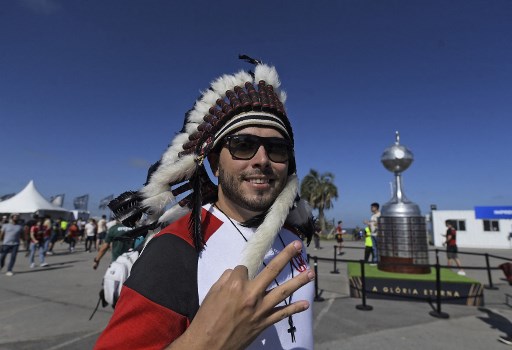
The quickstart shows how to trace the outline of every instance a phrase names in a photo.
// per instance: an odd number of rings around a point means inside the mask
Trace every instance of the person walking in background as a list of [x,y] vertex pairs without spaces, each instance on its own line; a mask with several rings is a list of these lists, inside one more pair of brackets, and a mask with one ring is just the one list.
[[25,256],[29,256],[30,252],[30,245],[31,241],[30,234],[31,229],[37,222],[39,218],[38,214],[33,214],[32,218],[25,223],[24,226],[24,230],[21,238],[23,242],[26,252]]
[[94,244],[94,248],[96,251],[96,228],[94,224],[94,219],[90,218],[85,226],[85,233],[86,237],[85,246],[85,251],[90,252],[91,252],[92,248],[93,243]]
[[380,206],[377,202],[372,203],[370,208],[372,213],[372,215],[369,221],[367,220],[364,221],[365,225],[369,226],[371,231],[371,235],[373,251],[373,263],[378,263],[378,242],[377,238],[378,234],[378,219],[381,215],[379,210]]
[[78,242],[82,242],[83,240],[85,243],[85,228],[86,222],[83,218],[79,218],[77,221],[77,225],[79,230],[78,237]]
[[102,215],[101,219],[97,222],[97,232],[96,239],[97,237],[96,243],[96,247],[98,247],[98,251],[99,250],[106,236],[107,232],[107,228],[106,223],[107,225],[106,215]]
[[52,222],[50,217],[49,216],[45,216],[43,224],[46,228],[43,239],[43,246],[45,255],[47,255],[48,251],[49,251],[52,233]]
[[338,250],[338,255],[340,255],[342,254],[343,242],[343,237],[342,220],[338,221],[338,224],[335,231],[335,237],[338,244],[337,246]]
[[125,234],[132,229],[121,224],[118,220],[117,223],[108,230],[105,240],[101,247],[100,247],[96,256],[93,261],[93,269],[97,269],[99,263],[102,258],[111,247],[112,261],[115,261],[119,256],[128,251],[132,248],[137,248],[134,244],[136,238],[124,238]]
[[51,233],[48,247],[46,250],[46,255],[52,255],[54,254],[53,249],[55,245],[59,238],[60,232],[60,225],[61,217],[54,222],[53,223],[51,229]]
[[374,264],[375,256],[374,258],[373,241],[371,234],[371,230],[369,226],[366,226],[364,231],[365,233],[365,244],[364,261],[366,262],[370,262],[369,257],[370,259],[370,254],[372,257],[372,261],[371,259],[372,264]]
[[35,264],[34,260],[36,251],[40,252],[39,253],[40,267],[44,267],[49,265],[45,262],[44,239],[44,235],[47,229],[44,225],[42,219],[38,219],[35,225],[32,226],[30,230],[30,254],[29,256],[30,268],[34,268]]
[[115,225],[116,225],[120,222],[118,220],[112,217],[110,217],[110,218],[106,225],[107,229],[107,234],[108,232],[108,230]]
[[456,231],[451,221],[448,220],[444,222],[447,228],[446,237],[445,243],[444,241],[443,246],[446,245],[447,258],[448,260],[447,264],[449,267],[453,263],[459,268],[458,275],[466,275],[465,271],[462,269],[460,261],[458,258],[458,248],[456,242]]
[[23,227],[19,223],[19,214],[10,214],[10,220],[8,223],[4,223],[0,231],[0,237],[2,240],[2,244],[0,252],[0,270],[4,268],[5,261],[7,254],[10,254],[10,259],[7,268],[6,276],[14,276],[13,269],[15,263],[20,242],[20,239],[23,232]]
[[60,222],[60,233],[59,240],[64,240],[65,237],[67,233],[68,226],[69,224],[67,220],[63,219],[61,219]]
[[69,225],[67,234],[65,240],[69,245],[69,248],[68,248],[70,252],[74,252],[75,250],[76,241],[79,233],[79,229],[76,221],[71,221],[73,222]]
[[359,239],[360,235],[359,231],[361,230],[357,225],[356,228],[353,229],[352,234],[352,240],[356,241],[357,240]]

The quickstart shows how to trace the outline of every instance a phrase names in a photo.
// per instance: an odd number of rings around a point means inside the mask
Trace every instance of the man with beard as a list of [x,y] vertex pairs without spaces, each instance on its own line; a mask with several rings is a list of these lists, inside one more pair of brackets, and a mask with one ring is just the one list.
[[[313,349],[311,304],[314,292],[312,284],[308,284],[314,277],[307,264],[303,243],[297,238],[306,238],[310,241],[314,228],[310,210],[306,204],[298,199],[298,180],[296,174],[293,133],[283,105],[286,95],[279,90],[280,81],[274,68],[249,58],[256,65],[254,73],[241,72],[217,79],[187,114],[182,131],[175,138],[158,163],[151,167],[145,187],[136,192],[126,192],[108,205],[127,227],[145,220],[147,228],[153,230],[170,223],[154,235],[133,267],[129,278],[124,285],[112,319],[96,344],[96,349],[121,348],[129,344],[130,349],[292,349]],[[218,178],[218,186],[211,182],[204,166],[206,158],[214,176]],[[164,212],[168,203],[176,204]]]

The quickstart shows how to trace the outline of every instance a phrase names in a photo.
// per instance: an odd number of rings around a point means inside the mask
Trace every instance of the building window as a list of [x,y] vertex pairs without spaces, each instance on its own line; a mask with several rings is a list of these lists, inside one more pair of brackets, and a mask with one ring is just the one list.
[[446,221],[452,222],[451,223],[456,231],[466,231],[466,227],[465,220],[464,220],[451,219]]
[[493,232],[500,231],[499,226],[499,221],[497,220],[483,220],[483,225],[484,231],[490,232],[495,231]]

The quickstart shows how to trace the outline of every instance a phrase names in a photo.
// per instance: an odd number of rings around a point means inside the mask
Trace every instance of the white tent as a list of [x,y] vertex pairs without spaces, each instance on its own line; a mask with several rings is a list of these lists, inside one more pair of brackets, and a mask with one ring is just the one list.
[[41,216],[48,215],[55,217],[69,218],[70,212],[65,209],[52,204],[41,195],[37,190],[34,184],[33,180],[31,180],[24,189],[12,197],[4,201],[0,202],[0,213],[12,213],[29,214],[36,213]]

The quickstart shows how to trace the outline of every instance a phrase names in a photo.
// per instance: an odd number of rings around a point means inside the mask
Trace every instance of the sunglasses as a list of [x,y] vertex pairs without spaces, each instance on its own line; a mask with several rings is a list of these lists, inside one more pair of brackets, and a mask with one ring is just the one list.
[[235,135],[229,135],[224,138],[225,144],[233,158],[239,160],[251,160],[257,152],[259,148],[263,145],[268,156],[271,161],[277,163],[284,163],[288,160],[292,151],[291,143],[286,139],[275,137],[259,137],[254,135],[244,134],[239,134]]

